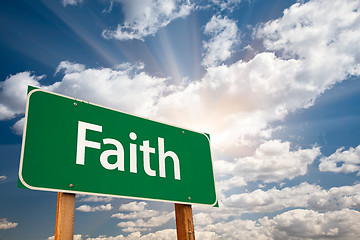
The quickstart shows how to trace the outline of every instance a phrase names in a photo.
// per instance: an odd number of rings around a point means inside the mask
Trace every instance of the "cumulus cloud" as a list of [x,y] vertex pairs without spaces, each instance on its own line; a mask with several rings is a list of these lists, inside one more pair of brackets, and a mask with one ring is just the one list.
[[59,73],[62,70],[64,70],[65,74],[76,73],[76,72],[80,72],[85,70],[85,66],[81,64],[76,63],[72,63],[68,61],[61,61],[56,70],[55,74]]
[[[73,240],[83,240],[82,235],[80,234],[77,234],[73,235]],[[49,240],[54,240],[55,238],[56,237],[52,236],[47,239]]]
[[[216,136],[212,140],[216,146],[230,153],[238,146],[251,144],[251,136],[264,137],[269,137],[272,131],[267,128],[270,121],[283,119],[289,110],[295,110],[302,107],[308,100],[304,97],[300,88],[295,91],[292,87],[293,76],[298,64],[279,59],[272,53],[264,53],[258,55],[248,63],[240,61],[229,66],[221,66],[209,68],[201,81],[192,83],[180,91],[175,92],[160,99],[157,105],[157,116],[181,123],[189,125],[196,129],[202,129]],[[280,79],[286,79],[289,83],[285,83]]]
[[247,220],[242,220],[238,219],[226,222],[221,222],[214,224],[208,225],[204,227],[198,228],[198,231],[205,233],[212,234],[213,238],[211,239],[227,239],[231,240],[240,239],[255,239],[270,240],[275,239],[279,240],[292,239],[297,240],[320,239],[336,239],[341,240],[346,239],[350,240],[357,237],[360,232],[358,220],[360,220],[360,213],[354,210],[344,209],[337,211],[322,213],[313,210],[295,209],[276,216],[272,219],[265,217],[257,221]]
[[[247,185],[247,183],[243,177],[239,176],[233,176],[230,178],[225,180],[217,181],[216,184],[216,188],[218,192],[224,192],[231,189],[238,188],[242,187]],[[221,172],[229,174],[231,172],[231,168],[226,168],[226,166],[230,166],[233,167],[233,164],[229,163],[230,162],[222,161],[221,160],[215,162],[214,166],[217,171],[216,172],[220,171],[217,169],[221,168],[223,171],[220,170]],[[225,172],[224,170],[225,168]]]
[[249,220],[244,220],[236,219],[236,220],[225,222],[219,222],[215,224],[208,225],[204,227],[196,229],[195,234],[197,230],[201,232],[207,233],[211,233],[216,236],[212,239],[226,239],[230,240],[241,239],[259,239],[263,240],[265,239],[270,240],[271,238],[264,227],[255,221]]
[[94,206],[94,207],[87,205],[82,205],[77,208],[76,209],[76,210],[84,212],[88,212],[105,211],[109,211],[113,208],[112,207],[110,203],[106,205]]
[[131,202],[127,204],[122,204],[119,208],[120,211],[144,211],[147,204],[146,202],[141,202],[133,201],[135,202]]
[[[47,87],[51,91],[62,93],[66,93],[67,95],[93,102],[127,112],[131,112],[137,114],[148,115],[152,112],[157,99],[161,97],[166,85],[165,83],[166,79],[153,77],[143,72],[133,71],[133,68],[127,69],[112,69],[108,68],[94,69],[83,69],[66,64],[61,67],[66,71],[62,81]],[[141,92],[141,98],[138,96]]]
[[[244,220],[238,219],[207,224],[203,226],[197,226],[195,230],[196,238],[201,239],[218,240],[225,239],[229,240],[246,239],[251,239],[270,240],[275,239],[282,240],[289,239],[298,240],[321,239],[349,240],[356,239],[360,232],[360,213],[355,210],[346,209],[322,213],[313,210],[297,209],[291,210],[277,215],[271,219],[267,217],[262,218],[257,221],[251,220]],[[165,240],[176,239],[176,229],[167,229],[143,235],[139,232],[134,232],[126,236],[120,235],[112,237],[110,236],[100,236],[96,238],[85,238],[89,240],[131,240],[135,239],[150,240],[160,239]]]
[[82,3],[84,1],[82,0],[62,0],[62,3],[65,8],[67,5],[71,5],[74,6]]
[[131,219],[148,218],[153,217],[159,215],[160,212],[155,210],[153,210],[143,209],[145,210],[133,212],[128,214],[120,213],[114,214],[110,217],[114,217],[120,219]]
[[219,0],[212,0],[212,3],[220,7],[221,10],[226,10],[233,11],[236,6],[237,8],[237,5],[243,1],[241,0],[229,0],[225,1]]
[[197,226],[201,226],[213,224],[213,219],[209,214],[205,213],[198,213],[193,216],[194,225]]
[[318,192],[322,189],[318,186],[312,185],[304,183],[299,186],[294,187],[290,188],[286,188],[279,190],[275,188],[265,191],[258,189],[250,193],[234,194],[228,197],[224,202],[225,205],[231,207],[235,207],[241,211],[248,212],[269,212],[276,211],[291,207],[304,207],[308,206],[308,200],[313,192]]
[[203,46],[205,50],[204,59],[203,57],[202,63],[205,67],[216,66],[228,59],[231,55],[233,46],[239,42],[238,29],[236,25],[236,22],[226,17],[217,16],[213,16],[209,22],[205,26],[204,33],[210,36],[209,40],[203,43]]
[[149,220],[139,219],[135,221],[127,221],[118,223],[117,226],[123,228],[123,231],[131,232],[136,231],[148,231],[149,229],[150,228],[155,227],[159,227],[163,225],[175,217],[175,213],[173,212],[167,213],[169,212],[164,212],[159,215],[150,218]]
[[135,201],[127,204],[122,204],[119,208],[120,211],[125,211],[131,213],[120,213],[114,214],[110,217],[121,219],[137,219],[133,221],[124,221],[117,224],[117,226],[123,228],[122,230],[126,232],[137,232],[148,231],[154,227],[158,227],[163,225],[172,219],[174,219],[174,212],[156,211],[158,210],[146,209],[147,202],[139,202]]
[[331,212],[321,213],[312,210],[296,209],[276,216],[273,220],[264,219],[262,224],[271,226],[269,226],[272,230],[272,237],[275,239],[329,239],[353,239],[359,236],[360,232],[360,214],[358,211],[346,209]]
[[[278,182],[284,179],[292,179],[298,176],[306,174],[308,166],[320,155],[320,148],[314,147],[311,149],[299,149],[291,151],[290,148],[290,142],[282,142],[278,140],[270,140],[260,145],[255,151],[254,155],[242,158],[235,159],[235,161],[218,161],[214,163],[216,171],[219,175],[231,174],[232,175],[241,176],[241,178],[238,177],[239,186],[243,185],[243,181],[252,181],[261,180],[266,183],[273,182]],[[229,181],[233,181],[232,177]]]
[[18,135],[22,135],[24,129],[25,119],[24,117],[22,118],[15,123],[11,128],[14,133]]
[[360,165],[360,145],[355,148],[349,148],[349,150],[345,150],[344,146],[338,149],[337,149],[335,153],[328,157],[323,157],[320,159],[319,170],[324,172],[347,173],[358,172],[358,176],[359,175]]
[[272,140],[260,145],[256,150],[254,156],[241,158],[236,160],[236,169],[235,171],[248,180],[261,180],[265,182],[277,182],[286,179],[292,179],[298,176],[306,174],[308,165],[312,164],[316,157],[320,155],[320,148],[314,147],[311,149],[298,149],[295,151],[290,151],[290,142],[282,142],[278,140]]
[[[41,85],[40,80],[45,76],[36,76],[29,72],[22,72],[8,77],[4,82],[0,82],[0,120],[8,120],[23,115],[25,111],[27,86],[29,85],[78,98],[124,111],[142,115],[149,115],[154,111],[154,107],[164,91],[172,91],[164,84],[167,79],[153,77],[143,72],[139,72],[137,67],[130,65],[125,65],[121,68],[109,69],[111,68],[91,69],[86,69],[82,64],[71,63],[67,61],[63,61],[58,65],[57,72],[64,71],[64,76],[62,80],[51,85]],[[23,129],[24,119],[20,119],[13,127],[14,132],[21,134]],[[138,96],[141,92],[141,98]]]
[[303,3],[297,3],[285,10],[282,18],[268,22],[258,29],[258,37],[263,38],[266,49],[278,51],[283,58],[293,58],[301,60],[307,63],[298,74],[301,78],[308,77],[312,78],[312,81],[308,83],[308,88],[317,86],[321,92],[335,82],[340,81],[345,78],[348,74],[355,75],[360,75],[360,67],[359,63],[360,55],[359,50],[354,47],[359,40],[360,36],[360,18],[358,11],[360,4],[358,1],[349,0],[343,1],[335,1],[331,4],[323,0],[314,0]]
[[7,177],[3,175],[1,176],[0,177],[0,181],[3,181],[7,179]]
[[[357,1],[339,1],[335,4],[328,4],[324,1],[311,1],[304,3],[297,3],[284,13],[283,17],[260,26],[255,31],[258,38],[264,41],[265,51],[258,54],[248,62],[240,61],[230,65],[224,65],[208,68],[204,77],[199,81],[191,83],[180,90],[159,99],[155,116],[191,126],[196,129],[202,129],[213,134],[212,142],[217,152],[223,150],[229,155],[235,151],[235,155],[243,150],[241,146],[250,146],[254,144],[254,139],[269,138],[273,130],[268,124],[274,121],[281,120],[289,113],[313,105],[317,97],[336,83],[345,80],[349,74],[358,75],[360,49],[353,48],[360,41],[359,16],[357,9],[358,5]],[[314,36],[307,37],[315,42],[298,41],[304,36],[313,32]]]
[[106,30],[102,32],[103,37],[108,39],[112,38],[120,40],[130,40],[134,39],[143,40],[146,36],[155,34],[160,29],[167,26],[172,21],[178,18],[187,16],[192,10],[193,6],[186,1],[166,0],[167,1],[151,0],[118,0],[123,6],[123,10],[125,17],[124,23],[118,25],[116,30]]
[[[213,146],[218,154],[227,152],[228,158],[236,158],[247,147],[256,147],[259,143],[259,139],[270,137],[273,130],[270,126],[271,121],[282,120],[288,113],[312,105],[317,97],[336,82],[342,81],[350,74],[357,74],[360,50],[353,47],[360,41],[359,18],[356,12],[357,2],[343,1],[330,4],[318,0],[293,5],[289,10],[285,11],[283,17],[260,26],[256,30],[256,36],[263,39],[266,51],[258,54],[248,62],[240,61],[233,64],[209,67],[205,76],[201,80],[176,88],[166,79],[153,77],[143,72],[104,68],[99,69],[87,68],[75,63],[63,62],[59,64],[58,70],[63,70],[65,74],[62,80],[50,86],[42,86],[46,89],[136,114],[152,117],[179,125],[211,133]],[[1,100],[0,113],[1,119],[9,119],[24,112],[26,85],[30,82],[39,87],[41,77],[34,76],[26,71],[9,77],[1,85]],[[299,37],[312,32],[315,34],[314,44],[309,44]],[[21,86],[22,90],[14,90],[8,86]],[[13,93],[17,91],[21,94],[17,98]],[[330,29],[327,23],[334,23]],[[141,91],[141,99],[137,96]],[[351,33],[351,37],[344,38]],[[327,14],[328,10],[333,14]]]
[[80,202],[110,202],[114,199],[110,197],[105,197],[90,195],[85,197],[80,197],[79,203]]
[[350,186],[334,187],[327,191],[325,190],[314,192],[310,194],[310,198],[308,199],[308,203],[310,208],[318,211],[327,211],[336,210],[344,208],[349,208],[360,209],[360,196],[359,192],[360,188],[360,184],[353,185],[355,186]]
[[[240,61],[233,64],[209,67],[203,78],[198,81],[176,88],[166,79],[153,77],[141,71],[133,72],[107,68],[98,69],[86,68],[66,62],[59,65],[59,69],[64,70],[65,74],[62,81],[47,87],[50,90],[118,109],[187,127],[211,133],[213,146],[217,153],[226,153],[229,158],[236,158],[247,147],[256,147],[261,139],[269,138],[274,129],[269,124],[274,121],[281,120],[290,112],[311,106],[318,96],[337,82],[342,81],[350,74],[357,74],[360,50],[353,47],[360,41],[359,20],[355,5],[352,1],[337,5],[337,10],[330,9],[332,14],[327,14],[323,11],[316,11],[316,8],[324,9],[331,8],[333,4],[325,4],[322,0],[313,2],[298,3],[285,12],[283,17],[258,27],[255,31],[257,37],[264,40],[265,52],[259,53],[248,62]],[[295,30],[298,37],[313,30],[317,34],[314,44],[302,43],[292,36]],[[9,104],[20,100],[10,99],[0,109],[2,115],[11,116],[5,109],[12,109]],[[327,23],[336,22],[338,18],[339,23],[334,25],[335,30],[329,30]],[[350,33],[355,33],[345,40],[346,44],[341,40]],[[141,99],[137,96],[139,92],[143,93]],[[295,52],[298,47],[305,50]],[[319,33],[330,31],[327,35]],[[294,24],[298,19],[301,24]]]
[[37,87],[41,86],[39,82],[44,76],[36,76],[32,74],[34,73],[28,72],[23,72],[11,75],[4,80],[6,81],[0,82],[0,120],[6,120],[11,119],[20,114],[24,114],[26,102],[26,98],[27,86],[30,85]]
[[126,236],[121,235],[115,236],[114,237],[110,236],[103,236],[95,238],[88,238],[85,240],[139,240],[171,240],[176,239],[176,230],[174,229],[166,229],[144,235],[143,235],[139,232],[135,232],[131,233],[125,237]]
[[275,188],[265,191],[258,189],[250,193],[234,194],[225,199],[223,203],[226,207],[235,208],[240,212],[272,212],[282,210],[288,208],[297,208],[301,207],[306,208],[310,208],[319,211],[331,211],[346,208],[360,208],[360,196],[359,192],[360,188],[360,184],[352,186],[335,187],[328,190],[323,189],[319,186],[306,183],[303,183],[299,185],[289,188],[284,188],[280,190]]
[[14,228],[18,226],[18,223],[11,222],[9,221],[5,218],[1,219],[0,220],[0,229],[9,229]]

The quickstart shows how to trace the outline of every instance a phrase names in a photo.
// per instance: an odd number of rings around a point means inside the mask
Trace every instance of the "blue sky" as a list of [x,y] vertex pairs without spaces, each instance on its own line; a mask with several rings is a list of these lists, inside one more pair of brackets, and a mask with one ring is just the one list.
[[[18,189],[17,182],[27,85],[33,85],[51,91],[153,119],[170,123],[210,134],[217,191],[220,208],[193,206],[196,237],[201,239],[355,239],[360,233],[360,182],[360,47],[360,0],[335,0],[285,1],[281,0],[183,1],[168,0],[164,1],[90,0],[14,1],[0,1],[0,210],[0,239],[51,239],[54,234],[56,207],[56,193]],[[77,195],[76,202],[74,239],[175,239],[174,207],[172,203]]]

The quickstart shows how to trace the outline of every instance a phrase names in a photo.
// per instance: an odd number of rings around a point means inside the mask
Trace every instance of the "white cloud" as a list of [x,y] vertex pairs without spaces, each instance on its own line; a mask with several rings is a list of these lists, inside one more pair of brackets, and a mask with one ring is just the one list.
[[[116,69],[103,68],[101,69],[84,69],[83,65],[65,61],[60,63],[57,71],[64,70],[65,75],[61,81],[49,86],[41,86],[39,81],[45,76],[35,76],[28,72],[18,73],[7,78],[4,82],[0,82],[0,120],[5,120],[15,118],[16,116],[24,114],[27,95],[27,86],[30,85],[74,97],[100,104],[127,112],[143,115],[148,115],[154,111],[154,105],[161,96],[166,87],[165,83],[166,79],[152,77],[143,72],[138,72],[137,68],[129,64],[128,68]],[[20,119],[13,127],[14,132],[18,134],[22,134],[24,119]]]
[[[288,113],[311,106],[320,94],[332,87],[334,83],[342,81],[350,74],[356,74],[359,63],[360,50],[353,47],[360,41],[360,31],[358,21],[358,14],[354,11],[353,2],[338,1],[336,5],[341,11],[332,10],[330,15],[322,10],[317,12],[317,8],[327,9],[331,5],[324,2],[314,1],[318,4],[295,4],[293,8],[285,12],[285,17],[261,26],[257,30],[257,36],[264,39],[267,52],[260,53],[248,62],[240,61],[228,66],[223,65],[208,68],[206,74],[200,81],[191,83],[185,87],[173,93],[159,99],[156,110],[156,118],[208,132],[212,134],[212,145],[217,155],[226,154],[226,159],[238,158],[239,154],[249,153],[249,148],[256,146],[261,138],[270,138],[273,129],[268,125],[275,120],[283,120]],[[347,18],[349,15],[347,28],[343,28],[334,23],[335,30],[331,30],[333,34],[317,35],[314,44],[303,43],[300,47],[308,49],[291,55],[292,48],[297,49],[297,36],[301,36],[312,30],[319,33],[333,28],[328,23],[334,22],[338,19]],[[345,42],[354,41],[353,44],[343,45],[341,39],[350,32],[355,34]],[[305,170],[294,167],[295,175],[304,174]],[[313,24],[307,25],[301,23],[302,19],[310,19]],[[287,177],[287,173],[278,172],[276,178]],[[290,37],[294,26],[298,26],[294,38]],[[287,39],[282,46],[277,43],[282,39]],[[296,19],[300,25],[295,22],[287,19]],[[311,14],[304,10],[311,8]],[[316,153],[316,147],[310,150]],[[307,165],[302,163],[298,167]],[[289,173],[292,168],[288,166]],[[343,49],[340,51],[333,49]],[[275,55],[274,50],[278,51]]]
[[[270,138],[273,129],[269,125],[272,121],[284,119],[288,112],[310,106],[319,95],[338,81],[342,81],[350,72],[356,75],[360,50],[352,47],[357,44],[341,44],[344,34],[355,33],[345,41],[360,42],[358,18],[354,11],[353,2],[344,1],[338,6],[339,11],[331,11],[332,14],[326,14],[322,11],[310,10],[322,7],[326,9],[333,5],[315,1],[315,3],[296,4],[285,13],[284,17],[257,28],[257,36],[265,39],[265,45],[268,50],[278,50],[277,56],[271,52],[260,53],[248,62],[239,61],[229,66],[210,67],[202,79],[181,88],[175,88],[164,79],[152,77],[145,73],[106,68],[98,69],[85,69],[73,63],[61,62],[58,68],[66,70],[62,81],[49,86],[42,86],[50,90],[128,112],[148,116],[183,126],[211,133],[213,147],[217,155],[228,154],[226,159],[239,158],[239,154],[250,153],[259,143],[261,138]],[[24,112],[25,100],[24,91],[16,98],[13,90],[4,87],[10,85],[25,89],[25,79],[39,85],[40,77],[32,76],[27,72],[8,77],[2,84],[0,115],[3,119],[8,119]],[[312,30],[320,35],[316,38],[315,44],[300,44],[297,39],[291,37],[292,31],[296,31],[296,36],[301,36]],[[334,22],[339,19],[339,24],[334,24],[335,31],[330,29],[324,22]],[[308,19],[311,24],[306,25],[300,21],[300,25],[294,24],[294,20]],[[291,54],[299,44],[305,50]],[[320,34],[331,30],[331,34]],[[316,59],[314,53],[320,54]],[[339,48],[343,51],[334,50]],[[283,41],[289,44],[282,44]]]
[[151,230],[150,228],[138,227],[128,227],[123,229],[122,230],[122,231],[127,232],[132,232],[130,233],[137,232],[149,231]]
[[6,80],[0,83],[0,120],[6,120],[11,119],[20,114],[24,114],[26,102],[27,94],[27,89],[28,85],[31,85],[37,87],[41,86],[39,82],[44,76],[35,76],[30,72],[22,72],[14,75],[10,75]]
[[141,202],[133,201],[135,202],[131,202],[127,204],[122,204],[119,208],[120,211],[144,211],[147,204],[146,202]]
[[62,70],[64,70],[65,74],[75,73],[77,72],[81,72],[85,70],[85,66],[81,64],[76,63],[72,63],[68,61],[61,61],[56,70],[55,74],[59,73]]
[[290,188],[286,188],[279,190],[275,188],[265,191],[258,189],[250,193],[234,194],[227,198],[223,203],[228,207],[235,207],[237,210],[247,212],[271,212],[280,210],[291,207],[308,207],[308,199],[312,196],[310,195],[323,190],[318,186],[312,185],[305,183],[298,186]]
[[139,219],[135,221],[127,221],[118,223],[117,226],[123,228],[123,231],[129,231],[127,232],[135,231],[139,231],[139,229],[142,231],[148,231],[149,229],[150,228],[155,227],[159,227],[163,225],[175,217],[175,213],[174,212],[166,213],[168,212],[163,212],[163,213],[157,216],[151,217],[151,218],[147,220]]
[[[73,235],[73,240],[83,240],[82,235],[80,234],[77,234]],[[54,240],[55,238],[56,237],[52,236],[47,239],[49,240]]]
[[137,219],[133,221],[124,221],[117,224],[117,226],[123,228],[122,230],[126,232],[139,232],[152,230],[150,229],[154,227],[159,227],[168,222],[169,220],[174,219],[174,212],[161,212],[159,211],[146,209],[147,202],[139,202],[135,201],[127,204],[122,204],[119,208],[120,211],[126,211],[131,213],[120,213],[114,214],[110,217],[121,219]]
[[278,140],[270,140],[260,145],[256,150],[253,156],[235,159],[235,162],[229,162],[223,161],[215,162],[215,172],[217,173],[216,168],[221,165],[228,166],[228,168],[223,168],[219,167],[221,175],[229,174],[242,177],[238,179],[239,186],[243,186],[243,181],[252,181],[261,180],[266,183],[271,182],[278,182],[284,179],[292,179],[298,176],[306,174],[308,165],[312,164],[315,159],[320,155],[320,148],[314,147],[311,149],[299,149],[291,151],[289,142],[282,142]]
[[355,47],[360,39],[360,18],[358,11],[360,4],[358,1],[349,0],[343,1],[333,1],[331,5],[327,1],[321,0],[315,0],[304,3],[297,3],[285,10],[282,18],[264,24],[258,31],[258,36],[264,39],[264,43],[267,49],[278,51],[285,58],[294,58],[302,60],[306,63],[298,73],[301,78],[310,78],[313,80],[307,83],[309,88],[316,87],[321,91],[327,88],[332,84],[345,78],[349,74],[359,75],[360,65],[359,66],[360,54],[359,49]]
[[219,6],[222,11],[225,10],[233,11],[235,7],[237,7],[238,4],[242,2],[242,0],[229,0],[225,1],[219,0],[212,0],[213,3]]
[[323,189],[319,186],[306,183],[301,184],[290,188],[284,188],[280,190],[274,188],[266,191],[259,189],[249,193],[235,194],[228,197],[223,201],[224,207],[230,207],[233,211],[241,213],[244,212],[270,212],[279,211],[288,208],[310,208],[319,211],[331,211],[346,208],[360,208],[360,196],[359,192],[360,188],[360,184],[352,186],[335,187],[328,190]]
[[320,148],[314,147],[311,149],[298,149],[295,151],[290,151],[290,142],[281,142],[278,140],[271,140],[260,145],[256,150],[254,156],[241,158],[236,160],[236,168],[235,172],[237,172],[247,180],[261,180],[265,182],[277,182],[286,179],[292,179],[298,176],[306,174],[308,165],[312,164],[316,157],[320,155]]
[[[360,40],[360,34],[358,21],[353,12],[353,3],[347,2],[338,6],[340,10],[324,15],[323,11],[312,10],[310,14],[302,9],[322,7],[322,2],[316,0],[316,4],[296,4],[285,13],[284,17],[259,27],[257,31],[257,36],[265,39],[265,45],[268,51],[278,50],[277,54],[270,52],[259,53],[254,58],[247,62],[240,61],[228,66],[209,67],[201,80],[176,89],[164,79],[152,77],[143,72],[129,73],[128,71],[105,68],[101,69],[87,69],[78,72],[66,73],[62,81],[49,87],[49,89],[85,100],[146,116],[183,126],[211,133],[213,146],[218,156],[225,152],[228,158],[238,158],[240,154],[249,153],[249,148],[253,150],[259,143],[259,139],[269,138],[273,130],[269,124],[274,121],[283,119],[289,113],[312,105],[317,97],[336,82],[344,80],[349,73],[356,74],[360,50],[352,47]],[[315,44],[305,44],[298,46],[308,50],[297,52],[294,57],[288,52],[293,52],[297,43],[297,38],[291,38],[292,30],[296,29],[296,36],[302,36],[312,29],[316,32],[330,31],[328,25],[321,25],[316,21],[325,22],[319,18],[324,18],[328,22],[333,22],[337,19],[347,18],[347,27],[338,27],[334,25],[336,29],[329,34],[317,36]],[[312,24],[294,28],[293,19],[310,19]],[[351,32],[355,34],[346,41],[354,41],[354,44],[345,45],[339,40]],[[286,39],[287,44],[280,44],[282,39]],[[71,65],[67,64],[66,68],[71,69]],[[0,112],[6,115],[6,110]],[[142,98],[137,96],[141,92]],[[282,35],[278,34],[280,28]],[[328,8],[328,4],[323,7]],[[339,48],[343,51],[335,50]],[[8,104],[3,105],[8,108]],[[352,49],[343,49],[347,47]]]
[[355,186],[350,186],[334,187],[327,191],[325,190],[320,191],[311,193],[308,202],[310,208],[316,210],[321,211],[325,211],[336,210],[344,208],[349,208],[360,209],[360,184],[353,185]]
[[[107,68],[97,69],[84,69],[84,65],[64,61],[59,64],[58,71],[63,70],[65,74],[62,81],[54,83],[53,85],[47,86],[41,85],[39,81],[45,76],[35,76],[28,72],[24,72],[18,73],[7,78],[4,82],[0,82],[0,120],[12,119],[18,115],[24,115],[27,95],[27,86],[30,85],[74,97],[111,107],[136,114],[149,115],[154,109],[154,105],[161,96],[166,87],[165,83],[166,79],[153,77],[143,72],[138,72],[137,68],[130,65],[126,68],[119,69],[111,69]],[[23,119],[13,127],[16,132],[22,132]]]
[[100,104],[127,112],[146,115],[150,114],[154,110],[153,108],[159,96],[160,98],[165,87],[165,79],[152,77],[143,72],[134,72],[126,70],[117,70],[106,68],[101,69],[87,69],[83,71],[65,74],[63,80],[48,87],[49,90],[67,94],[68,95]]
[[138,239],[145,240],[171,240],[176,239],[176,230],[174,229],[163,229],[165,230],[161,230],[154,233],[150,233],[146,235],[142,236]]
[[84,1],[82,0],[62,0],[62,3],[65,8],[67,5],[71,5],[74,6],[82,3]]
[[193,216],[194,225],[197,226],[201,226],[213,224],[213,220],[211,216],[209,214],[205,213],[198,213]]
[[114,199],[110,197],[109,197],[93,196],[95,195],[84,196],[78,195],[76,196],[81,196],[79,202],[110,202]]
[[3,175],[1,176],[0,177],[0,181],[3,181],[7,179],[7,177]]
[[11,222],[9,221],[5,218],[1,219],[0,220],[0,229],[4,229],[3,230],[7,229],[11,229],[17,227],[18,223]]
[[153,210],[143,209],[145,210],[133,212],[128,214],[120,213],[114,214],[110,217],[114,217],[120,219],[133,219],[148,218],[153,217],[159,215],[159,211]]
[[110,237],[106,236],[101,236],[93,238],[88,238],[85,240],[123,240],[128,239],[131,240],[129,239],[133,240],[136,239],[136,237],[135,239],[133,235],[132,237],[134,238],[131,238],[129,235],[127,238],[122,235],[118,235],[118,236],[111,237],[110,235]]
[[73,236],[73,240],[82,240],[82,236],[80,234],[76,234]]
[[269,225],[272,230],[272,237],[279,240],[286,239],[336,239],[353,239],[358,237],[360,233],[360,214],[358,211],[346,209],[332,212],[321,213],[311,210],[296,209],[279,215],[270,220],[263,219],[263,224]]
[[225,222],[219,222],[215,224],[211,224],[206,226],[202,228],[195,229],[195,235],[197,231],[210,234],[211,233],[216,236],[212,239],[225,239],[230,240],[245,239],[249,239],[270,240],[271,238],[265,228],[255,221],[248,220],[244,220],[236,219],[236,220]]
[[105,211],[109,211],[113,208],[112,207],[110,203],[106,205],[103,205],[92,207],[88,205],[82,205],[77,208],[76,209],[76,210],[84,212],[88,212]]
[[213,16],[210,21],[206,25],[204,31],[205,34],[210,35],[210,39],[202,44],[205,50],[204,59],[203,57],[202,63],[205,67],[216,66],[226,60],[230,57],[232,52],[232,48],[239,42],[238,29],[236,25],[236,22],[226,17],[217,16]]
[[189,14],[193,7],[186,1],[167,0],[163,1],[157,0],[118,0],[123,6],[123,11],[125,16],[125,20],[123,24],[119,24],[116,30],[107,30],[103,31],[103,37],[108,38],[114,38],[120,40],[129,40],[136,39],[143,40],[146,36],[155,34],[160,29],[167,26],[172,21],[178,18],[184,17]]
[[11,128],[15,134],[20,135],[22,135],[24,129],[25,119],[24,117],[22,118],[15,123]]
[[[232,240],[243,239],[270,240],[274,239],[281,240],[289,239],[296,240],[323,239],[348,240],[356,239],[360,232],[360,214],[358,211],[347,209],[322,213],[313,210],[295,209],[278,215],[271,219],[265,217],[257,221],[236,219],[229,221],[225,221],[212,224],[208,224],[205,226],[196,226],[195,233],[197,239],[221,240],[223,239]],[[138,232],[134,232],[125,237],[122,235],[111,237],[104,236],[95,238],[87,238],[87,240],[131,240],[136,239],[149,240],[153,240],[157,239],[166,240],[176,239],[176,229],[167,229],[143,235]]]
[[[236,176],[234,176],[228,179],[216,182],[216,188],[218,192],[222,192],[239,187],[242,187],[247,185],[247,183],[243,177],[234,175]],[[216,161],[214,165],[215,169],[217,170],[223,165],[227,166],[231,165],[232,167],[235,166],[230,164],[230,163],[223,161]],[[232,169],[226,169],[223,173],[229,174],[231,170]],[[219,171],[221,171],[225,168],[221,168],[223,169]]]
[[358,211],[346,209],[331,212],[321,213],[311,210],[296,209],[278,215],[271,219],[265,217],[256,221],[238,219],[209,225],[197,229],[198,232],[207,233],[215,239],[227,239],[231,240],[240,239],[253,239],[270,240],[274,239],[281,240],[290,239],[295,240],[324,239],[335,239],[342,240],[346,239],[350,240],[355,238],[359,235],[360,231],[359,225],[360,215]]
[[171,240],[176,239],[176,230],[174,229],[165,229],[156,232],[147,234],[142,236],[140,232],[134,232],[125,237],[123,235],[113,236],[115,237],[108,236],[110,237],[105,236],[94,238],[88,238],[85,240]]
[[[159,99],[157,106],[157,117],[173,121],[179,124],[190,126],[195,129],[200,129],[211,133],[216,137],[211,139],[218,150],[224,150],[228,153],[233,152],[235,148],[241,145],[249,145],[253,136],[269,137],[271,133],[267,128],[270,121],[283,119],[288,110],[295,110],[303,106],[307,101],[301,89],[297,89],[301,94],[294,94],[291,89],[291,82],[298,63],[277,59],[273,53],[258,54],[254,59],[247,63],[240,61],[230,66],[224,65],[207,69],[207,73],[201,81],[189,84],[186,88]],[[283,78],[288,80],[288,84],[284,83]],[[301,98],[296,96],[301,95]]]
[[359,175],[360,165],[360,145],[355,148],[349,148],[349,150],[345,150],[344,146],[338,149],[337,149],[335,153],[328,157],[323,157],[320,159],[319,170],[324,172],[347,173],[358,172],[358,176]]
[[207,232],[199,231],[195,231],[195,239],[199,239],[214,240],[219,239],[218,235],[214,232]]

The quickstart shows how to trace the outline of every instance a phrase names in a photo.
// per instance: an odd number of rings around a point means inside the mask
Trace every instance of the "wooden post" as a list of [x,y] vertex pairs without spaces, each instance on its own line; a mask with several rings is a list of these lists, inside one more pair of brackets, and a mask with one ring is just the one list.
[[175,203],[175,213],[176,219],[177,239],[180,240],[195,240],[194,224],[193,223],[192,209],[191,205],[181,204],[179,204]]
[[55,240],[73,240],[74,230],[74,223],[75,201],[75,194],[58,192],[57,201],[56,225],[55,228]]

